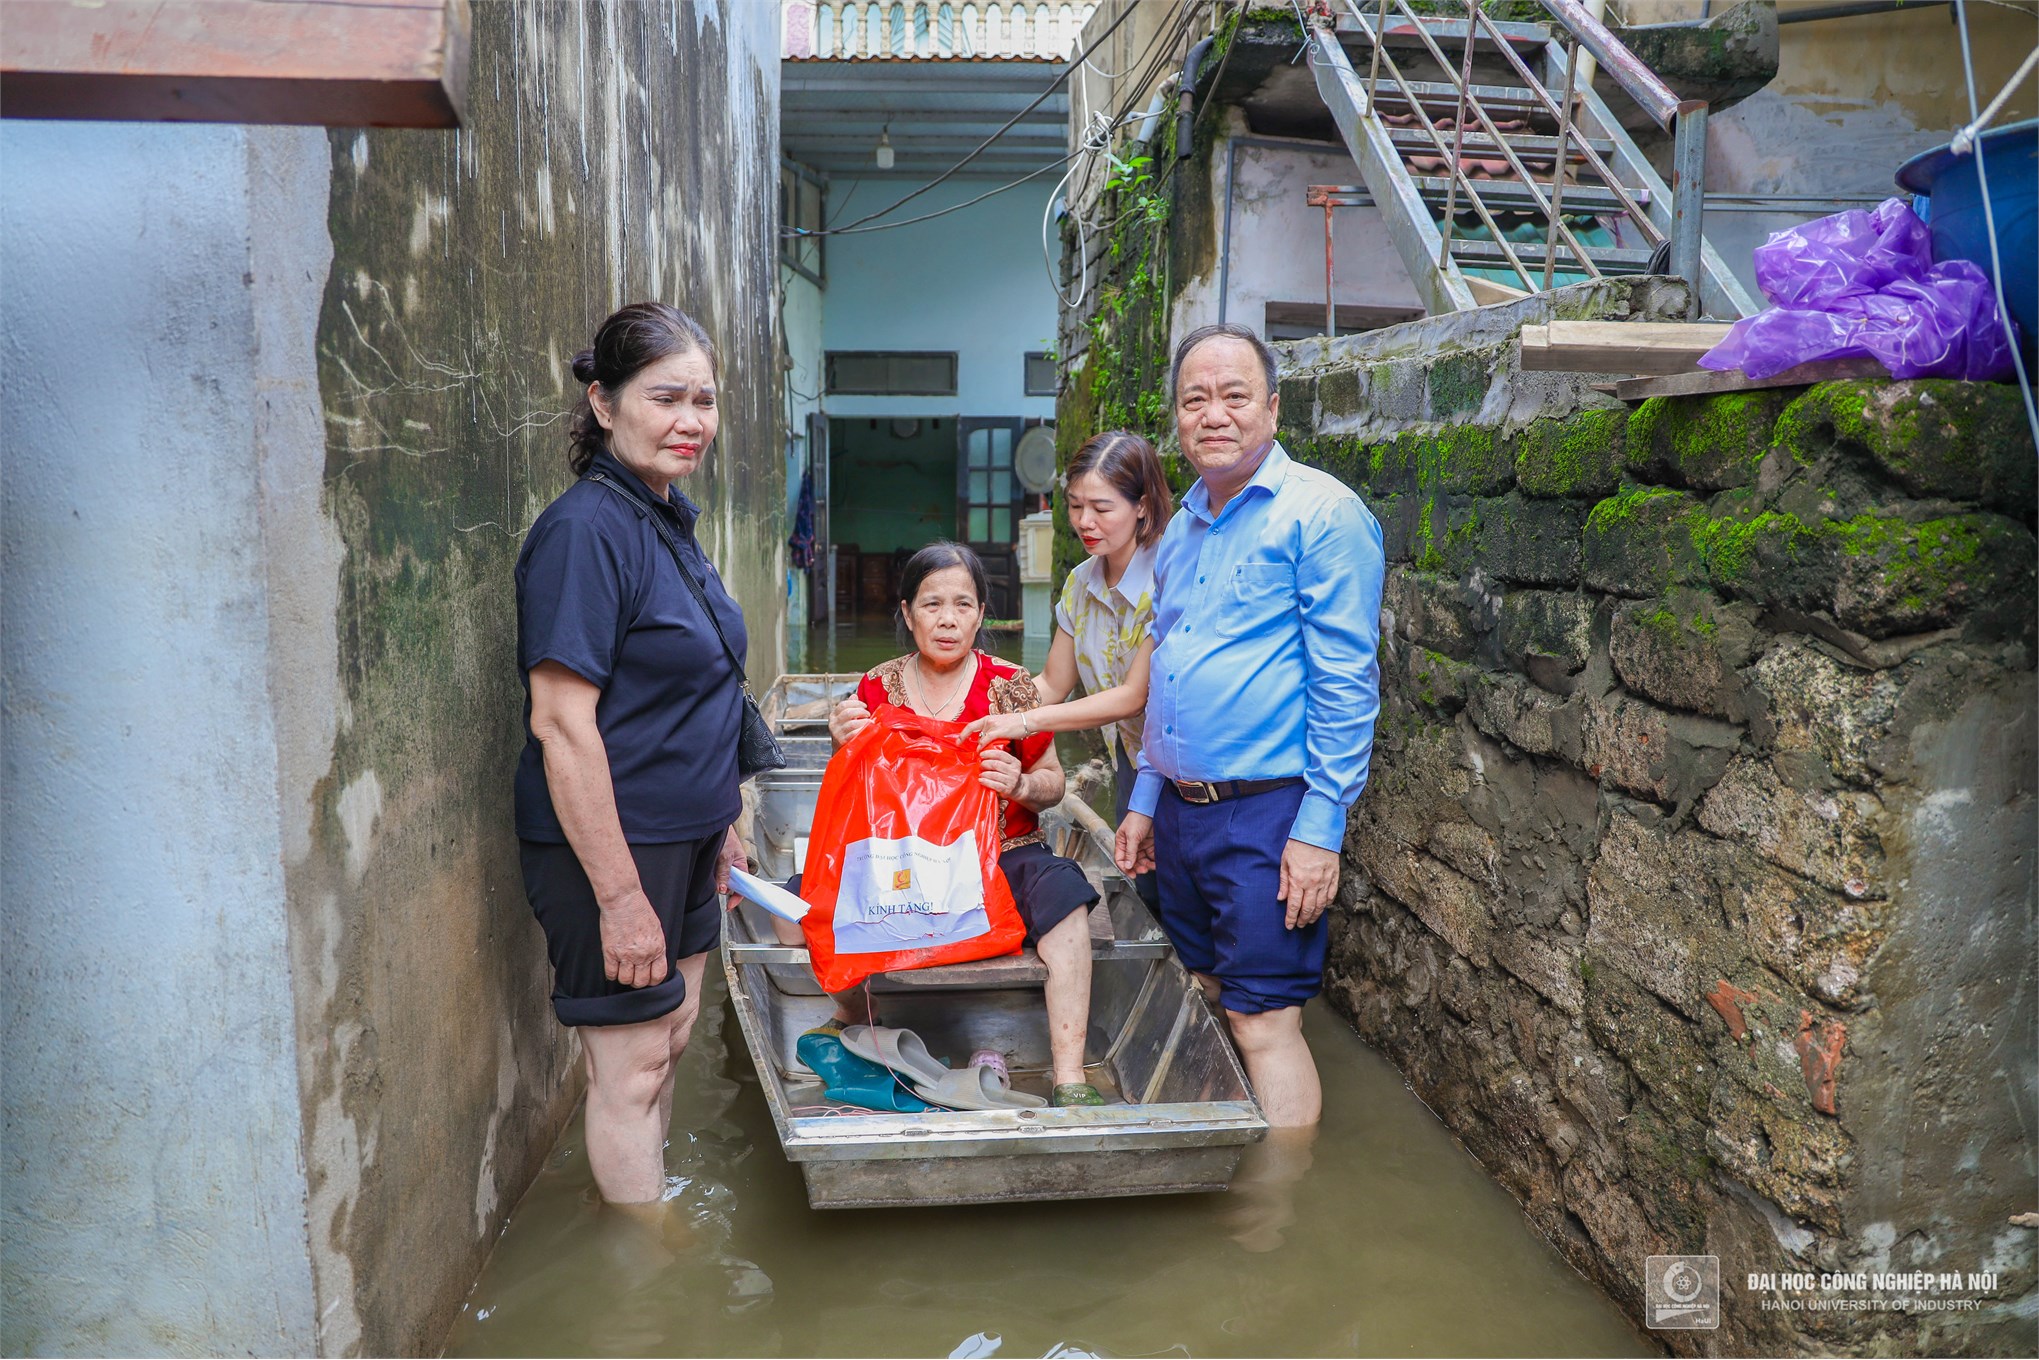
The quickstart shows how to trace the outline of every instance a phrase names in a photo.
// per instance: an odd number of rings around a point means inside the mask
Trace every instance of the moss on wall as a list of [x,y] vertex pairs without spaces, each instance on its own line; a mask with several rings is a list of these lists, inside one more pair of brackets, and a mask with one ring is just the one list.
[[[1732,1247],[1741,1270],[1875,1268],[1861,1223],[1932,1236],[1940,1252],[1985,1255],[2003,1242],[2001,1205],[2031,1200],[2030,1135],[2015,1096],[1985,1086],[2006,1005],[2031,1063],[2032,1007],[1991,980],[2030,976],[2032,826],[1996,818],[2032,799],[2035,589],[2031,446],[2013,388],[1949,383],[1837,383],[1796,392],[1671,399],[1503,425],[1430,421],[1436,405],[1475,410],[1470,387],[1432,367],[1424,397],[1375,419],[1366,404],[1392,398],[1361,358],[1317,351],[1288,381],[1317,400],[1283,435],[1292,452],[1362,492],[1382,523],[1389,566],[1382,623],[1382,705],[1371,782],[1354,811],[1327,975],[1328,993],[1579,1266],[1634,1310],[1638,1256]],[[2012,1310],[2035,1282],[2034,1252],[2020,1245],[1981,1311],[1949,1327],[1828,1318],[1815,1330],[1743,1290],[1727,1298],[1716,1343],[1736,1353],[1876,1353],[1891,1346],[1991,1354],[2017,1345]],[[1957,1148],[1922,1134],[1951,1122],[1986,1133]]]
[[[1078,447],[1096,433],[1121,429],[1139,432],[1164,450],[1164,464],[1177,495],[1195,480],[1192,469],[1165,448],[1172,443],[1173,421],[1169,401],[1170,311],[1179,279],[1186,277],[1180,257],[1210,250],[1207,172],[1211,150],[1208,118],[1197,122],[1191,156],[1178,160],[1176,119],[1163,116],[1150,144],[1124,139],[1113,150],[1114,165],[1096,212],[1107,224],[1086,311],[1079,323],[1083,336],[1082,358],[1066,374],[1057,403],[1058,458],[1064,469]],[[1056,532],[1056,585],[1085,555],[1065,519],[1058,514]],[[1073,256],[1078,237],[1065,228],[1065,254]],[[1236,13],[1219,35],[1223,41],[1238,25]]]

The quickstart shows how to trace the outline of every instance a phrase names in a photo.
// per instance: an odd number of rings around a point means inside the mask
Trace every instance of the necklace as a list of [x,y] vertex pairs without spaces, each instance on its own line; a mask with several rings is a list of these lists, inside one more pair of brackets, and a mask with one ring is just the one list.
[[921,668],[919,654],[913,657],[912,668],[921,702],[927,716],[938,720],[942,719],[945,712],[952,704],[959,702],[967,690],[970,680],[974,678],[976,664],[974,654],[970,660],[970,667],[963,674],[947,699],[937,706],[929,703],[927,682]]

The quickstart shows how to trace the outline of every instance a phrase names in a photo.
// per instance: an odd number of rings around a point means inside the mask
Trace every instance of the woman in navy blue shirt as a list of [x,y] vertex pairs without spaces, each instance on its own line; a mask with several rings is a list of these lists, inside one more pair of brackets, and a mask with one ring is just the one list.
[[694,537],[698,509],[674,484],[699,469],[717,432],[716,365],[710,338],[690,316],[666,304],[639,302],[610,316],[572,366],[587,392],[575,417],[569,463],[580,479],[537,516],[516,565],[520,662],[527,686],[527,741],[516,778],[516,818],[527,894],[548,942],[557,1018],[581,1031],[588,1062],[586,1134],[590,1166],[604,1200],[624,1205],[656,1202],[664,1189],[663,1145],[670,1114],[674,1069],[697,1015],[706,954],[719,940],[719,901],[730,865],[746,862],[733,826],[740,810],[737,747],[742,712],[739,665],[747,641],[741,613]]

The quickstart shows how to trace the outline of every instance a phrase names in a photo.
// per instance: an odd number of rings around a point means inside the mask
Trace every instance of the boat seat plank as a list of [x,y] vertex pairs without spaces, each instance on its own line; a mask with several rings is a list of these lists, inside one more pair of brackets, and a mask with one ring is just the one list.
[[[876,974],[886,983],[907,987],[975,987],[1043,982],[1047,974],[1035,951],[1027,948],[1023,953],[964,963]],[[785,964],[809,966],[811,961],[805,947],[772,943],[731,942],[721,946],[733,961],[746,964]],[[1092,944],[1093,961],[1170,958],[1173,950],[1165,941],[1117,941]]]

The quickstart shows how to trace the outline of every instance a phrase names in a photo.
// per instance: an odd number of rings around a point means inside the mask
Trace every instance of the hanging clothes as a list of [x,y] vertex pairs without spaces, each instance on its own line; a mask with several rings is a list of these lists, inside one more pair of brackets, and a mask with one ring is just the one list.
[[813,485],[812,469],[804,472],[796,506],[793,532],[788,541],[791,563],[795,569],[804,570],[811,568],[816,560],[815,537],[816,508]]

